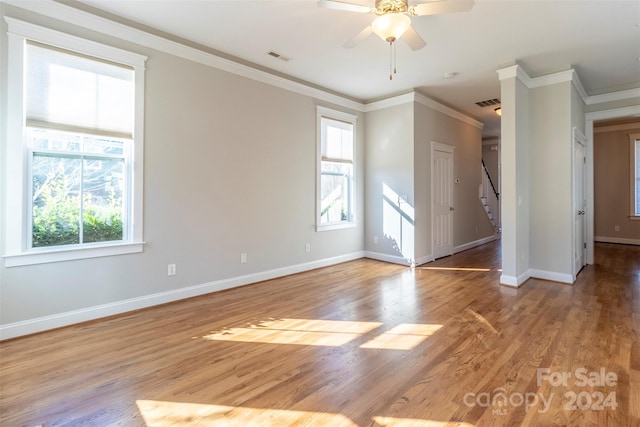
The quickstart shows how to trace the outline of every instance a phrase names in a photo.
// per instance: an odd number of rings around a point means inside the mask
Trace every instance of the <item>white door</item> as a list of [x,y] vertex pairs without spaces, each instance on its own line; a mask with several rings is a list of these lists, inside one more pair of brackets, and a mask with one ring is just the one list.
[[585,147],[580,139],[581,134],[576,130],[574,133],[574,193],[573,197],[574,215],[574,233],[575,237],[574,262],[574,276],[577,275],[586,263],[586,224],[585,217],[586,203],[585,180]]
[[434,259],[453,254],[453,248],[452,236],[453,226],[453,147],[433,142],[432,145],[432,172],[431,176],[432,180],[432,223],[433,251]]

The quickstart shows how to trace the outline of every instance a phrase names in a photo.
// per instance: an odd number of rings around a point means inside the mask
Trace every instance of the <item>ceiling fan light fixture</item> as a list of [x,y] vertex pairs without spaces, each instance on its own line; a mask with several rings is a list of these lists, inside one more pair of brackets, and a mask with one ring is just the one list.
[[389,14],[381,15],[376,18],[371,25],[374,32],[376,34],[385,41],[392,43],[400,38],[411,25],[410,17],[402,13],[391,13]]

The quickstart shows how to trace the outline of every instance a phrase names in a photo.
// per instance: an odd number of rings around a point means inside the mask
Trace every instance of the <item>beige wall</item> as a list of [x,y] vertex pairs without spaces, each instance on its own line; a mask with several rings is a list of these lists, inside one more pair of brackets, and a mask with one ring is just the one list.
[[571,134],[571,103],[572,83],[567,81],[530,90],[531,125],[530,160],[531,173],[530,178],[531,197],[530,218],[530,232],[531,258],[530,265],[532,269],[568,275],[572,275],[573,261],[572,243],[573,229],[572,201],[573,195],[573,177],[572,172],[573,140]]
[[[366,131],[367,137],[365,154],[366,158],[366,218],[365,247],[367,251],[386,256],[392,261],[411,261],[414,257],[414,220],[401,213],[397,201],[398,196],[407,196],[407,206],[415,207],[413,170],[414,146],[413,106],[411,102],[403,104],[366,113]],[[390,199],[382,193],[386,186],[388,195],[392,192],[398,195]],[[373,241],[377,236],[378,244]]]
[[[631,150],[628,134],[633,133],[640,133],[640,121],[638,121],[637,126],[625,125],[625,129],[615,130],[608,130],[616,127],[612,126],[600,128],[594,126],[594,177],[595,241],[605,241],[640,244],[640,221],[628,219],[631,211],[630,200],[630,165]],[[620,231],[615,231],[618,226]]]
[[481,129],[435,110],[420,103],[414,103],[415,131],[416,233],[416,260],[432,254],[431,221],[431,163],[430,150],[432,141],[452,146],[454,147],[454,179],[459,179],[459,183],[453,186],[454,206],[453,247],[456,248],[492,236],[494,231],[481,203],[478,190],[481,183],[481,162],[482,154]]
[[[493,236],[494,231],[478,196],[478,188],[481,182],[481,129],[438,111],[419,102],[411,102],[366,113],[367,140],[366,147],[366,227],[365,248],[371,256],[392,261],[409,261],[424,262],[432,257],[431,226],[431,158],[430,149],[432,141],[454,146],[454,177],[460,179],[460,183],[454,186],[454,218],[453,239],[454,249]],[[392,195],[407,196],[407,203],[396,204],[382,193],[385,186]],[[377,235],[378,243],[373,240]]]
[[[261,274],[282,274],[297,268],[311,268],[319,263],[363,254],[364,193],[364,114],[335,107],[359,116],[356,156],[357,184],[357,227],[316,233],[316,106],[320,103],[312,98],[124,41],[107,37],[6,7],[5,11],[56,29],[147,55],[145,115],[144,238],[146,244],[143,253],[9,268],[0,267],[0,322],[1,326],[29,324],[34,320],[45,326],[66,316],[108,307],[116,311],[157,299],[177,297],[213,289],[220,280],[231,285]],[[177,276],[167,277],[168,263],[177,264]],[[240,252],[248,253],[248,263],[240,264]],[[0,63],[6,68],[6,54],[4,50]],[[6,31],[4,27],[1,44],[6,45]],[[305,243],[311,243],[311,252],[305,253]],[[4,85],[0,93],[7,93]],[[4,189],[0,198],[4,202]]]

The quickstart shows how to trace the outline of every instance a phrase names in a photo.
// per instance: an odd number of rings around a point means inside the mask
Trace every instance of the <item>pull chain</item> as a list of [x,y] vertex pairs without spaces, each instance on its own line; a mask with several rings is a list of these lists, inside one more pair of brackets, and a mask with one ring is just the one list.
[[390,80],[393,80],[393,74],[397,74],[396,63],[396,56],[397,58],[396,50],[396,46],[394,42],[395,41],[390,41],[390,63],[389,67],[390,75],[389,73]]
[[392,41],[389,43],[390,47],[390,55],[389,72],[390,72],[389,77],[391,81],[393,78],[392,68],[393,62],[393,43]]

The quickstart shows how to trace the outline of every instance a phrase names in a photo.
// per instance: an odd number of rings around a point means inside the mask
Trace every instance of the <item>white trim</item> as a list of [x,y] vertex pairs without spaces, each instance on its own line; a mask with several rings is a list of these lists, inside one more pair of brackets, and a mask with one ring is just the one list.
[[484,123],[478,121],[466,115],[417,92],[406,93],[370,103],[364,104],[364,111],[369,112],[414,102],[418,103],[444,114],[480,129],[484,128]]
[[[430,202],[431,230],[431,241],[432,257],[436,259],[434,243],[435,237],[435,224],[434,193],[434,184],[435,180],[434,175],[434,155],[435,151],[441,151],[452,155],[452,175],[455,175],[455,146],[445,144],[435,141],[431,141],[430,146],[430,176],[431,186],[430,190],[431,198]],[[452,218],[451,223],[450,237],[451,241],[451,253],[443,255],[442,256],[453,255],[453,232],[455,221],[455,214],[451,213]],[[451,197],[452,203],[455,198],[454,191],[454,187],[451,188]]]
[[594,240],[597,242],[610,243],[620,244],[635,245],[640,245],[640,239],[635,239],[621,238],[602,236],[595,236]]
[[354,221],[344,221],[346,222],[328,224],[320,225],[316,225],[315,229],[316,229],[317,232],[321,232],[335,230],[343,229],[356,228],[358,224]]
[[530,278],[534,278],[552,281],[557,282],[570,284],[574,283],[574,277],[570,274],[533,269],[529,269],[527,273]]
[[584,157],[582,163],[583,167],[582,174],[582,194],[584,206],[584,214],[582,227],[583,241],[576,248],[576,229],[575,224],[572,220],[571,235],[572,257],[574,262],[578,250],[582,251],[583,258],[582,260],[583,264],[578,267],[572,262],[574,278],[587,263],[587,252],[586,248],[587,236],[587,225],[589,221],[589,212],[587,208],[587,175],[586,170],[587,166],[586,162],[587,154],[587,138],[575,125],[572,129],[572,146],[573,150],[571,158],[572,188],[572,211],[575,215],[583,205],[581,202],[579,207],[576,201],[576,170],[577,166],[575,161],[576,153],[576,143],[582,147]]
[[631,116],[640,116],[640,104],[632,106],[602,110],[591,112],[586,113],[585,118],[593,121]]
[[342,111],[329,108],[318,105],[316,108],[317,113],[323,117],[336,120],[343,121],[347,122],[354,125],[358,118],[358,116],[353,114],[347,113]]
[[[9,112],[7,118],[7,137],[3,142],[7,166],[2,176],[7,181],[12,181],[12,185],[6,187],[4,234],[6,241],[3,254],[5,267],[9,267],[141,252],[143,248],[143,217],[144,91],[145,83],[144,76],[146,56],[99,43],[5,16],[8,27],[8,41],[7,104]],[[24,133],[24,60],[26,40],[32,40],[83,54],[124,64],[134,68],[135,86],[135,96],[133,142],[133,151],[130,156],[131,172],[130,198],[129,202],[127,242],[109,242],[105,244],[29,249],[30,215],[25,208],[27,198],[30,193],[27,169],[27,152]]]
[[640,121],[635,123],[630,123],[614,125],[602,126],[594,127],[593,134],[618,131],[631,130],[640,129]]
[[415,262],[415,264],[416,266],[425,264],[431,262],[435,261],[435,259],[432,254],[431,255],[427,255],[416,259]]
[[99,58],[132,66],[138,69],[144,69],[147,58],[146,56],[82,38],[16,19],[8,16],[3,17],[8,25],[8,33],[20,36],[24,38],[42,43],[48,45],[71,50],[90,56]]
[[503,274],[500,277],[499,283],[508,286],[517,288],[519,287],[530,278],[529,271],[527,271],[516,277]]
[[3,255],[5,268],[29,265],[58,262],[99,257],[138,253],[143,251],[144,243],[134,243],[125,242],[121,243],[100,244],[92,247],[82,246],[74,246],[70,248],[64,247],[58,247],[46,251],[40,250],[35,250],[13,255],[11,254]]
[[640,97],[640,88],[635,88],[631,89],[614,92],[606,93],[598,95],[589,96],[587,100],[587,105],[624,100],[632,98]]
[[377,101],[365,104],[364,107],[364,112],[370,112],[404,104],[414,102],[414,93],[412,92],[406,94],[394,96]]
[[453,254],[458,253],[464,251],[486,244],[499,239],[501,235],[495,234],[490,236],[477,240],[461,245],[457,246],[453,248]]
[[419,93],[415,93],[415,102],[426,106],[437,111],[468,124],[482,130],[484,123],[477,121],[462,113],[435,101]]
[[636,200],[637,190],[636,183],[640,176],[637,176],[637,172],[640,171],[640,165],[636,165],[636,146],[640,151],[640,133],[632,133],[628,134],[629,142],[629,194],[630,192],[629,201],[629,218],[635,221],[640,212],[636,212],[636,207],[640,201]]
[[[316,232],[328,231],[356,227],[356,209],[358,173],[357,162],[357,137],[358,129],[357,122],[358,116],[341,111],[317,105],[316,108],[316,217],[315,228]],[[353,157],[351,161],[352,168],[351,181],[350,220],[325,224],[321,224],[321,173],[323,157],[322,150],[323,143],[322,138],[322,134],[323,128],[322,123],[323,119],[348,123],[352,126],[352,149]]]
[[4,340],[57,328],[150,307],[240,286],[246,285],[341,263],[365,257],[365,252],[355,252],[350,254],[279,268],[262,272],[220,280],[163,292],[66,312],[7,324],[0,325],[0,340]]
[[304,95],[358,111],[364,111],[364,105],[360,102],[300,83],[217,56],[213,54],[136,29],[56,2],[27,2],[20,0],[1,0],[6,4],[23,9],[113,37],[167,53],[224,71],[296,93]]
[[[412,264],[412,260],[404,258],[400,256],[386,254],[370,251],[365,251],[365,257],[401,265],[411,266]],[[453,248],[453,254],[457,253],[483,245],[499,239],[501,237],[497,234],[458,246]],[[415,259],[413,264],[417,266],[435,261],[433,254],[431,254]]]
[[567,70],[532,78],[527,73],[520,65],[514,65],[501,69],[497,70],[500,81],[512,78],[517,78],[529,89],[537,88],[550,85],[566,82],[571,82],[579,95],[585,104],[589,103],[589,97],[582,84],[577,73],[574,69]]
[[412,260],[402,257],[403,256],[390,255],[382,253],[370,251],[365,251],[364,256],[371,259],[392,263],[407,266],[411,266],[413,262]]

